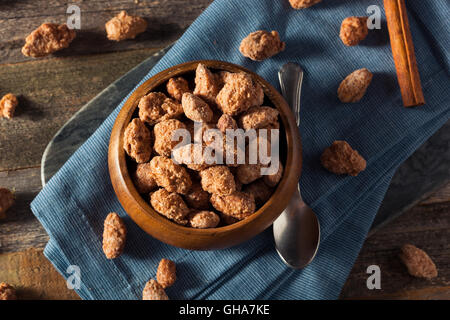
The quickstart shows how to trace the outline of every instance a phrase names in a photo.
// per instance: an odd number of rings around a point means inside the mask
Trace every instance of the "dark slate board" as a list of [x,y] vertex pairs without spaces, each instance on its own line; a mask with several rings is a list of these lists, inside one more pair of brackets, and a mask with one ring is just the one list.
[[[372,232],[409,209],[445,184],[450,178],[450,121],[422,146],[406,161],[401,165],[393,178],[384,200],[372,226]],[[69,158],[95,131],[119,103],[127,95],[170,48],[170,46],[150,57],[109,86],[81,109],[62,127],[51,141],[44,152],[41,164],[41,177],[43,186]]]

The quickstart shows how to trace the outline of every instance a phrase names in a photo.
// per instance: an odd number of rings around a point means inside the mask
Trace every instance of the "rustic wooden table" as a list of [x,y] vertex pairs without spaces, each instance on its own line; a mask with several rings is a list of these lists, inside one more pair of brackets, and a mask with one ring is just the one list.
[[[177,39],[190,24],[212,1],[208,0],[112,0],[70,1],[81,8],[81,30],[69,49],[43,59],[32,59],[21,55],[21,48],[27,35],[44,21],[62,23],[67,20],[67,1],[57,0],[35,0],[0,1],[0,95],[12,92],[19,96],[20,105],[13,120],[0,119],[0,186],[15,189],[17,198],[16,204],[8,213],[8,218],[0,222],[0,280],[16,285],[20,297],[26,299],[78,299],[77,294],[66,288],[65,282],[43,255],[42,251],[49,238],[30,210],[30,202],[41,189],[40,170],[40,160],[45,147],[56,132],[77,110],[112,82],[156,51]],[[368,238],[355,264],[341,295],[343,299],[385,298],[408,299],[450,299],[450,183],[438,192]],[[415,279],[407,275],[396,257],[398,248],[402,243],[412,243],[426,250],[433,258],[439,268],[439,277],[432,281]],[[147,17],[149,21],[149,30],[133,41],[113,42],[106,39],[103,24],[122,9],[130,13]],[[366,269],[371,264],[379,265],[382,272],[382,290],[368,290],[366,286]]]

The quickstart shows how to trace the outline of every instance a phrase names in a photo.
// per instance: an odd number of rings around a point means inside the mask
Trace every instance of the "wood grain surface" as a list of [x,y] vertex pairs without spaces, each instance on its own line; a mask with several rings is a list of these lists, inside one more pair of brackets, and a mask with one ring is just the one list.
[[[0,2],[0,95],[11,91],[19,95],[20,105],[13,120],[0,119],[0,185],[16,190],[16,203],[8,212],[8,219],[0,221],[0,281],[7,281],[18,287],[20,298],[54,299],[77,298],[76,294],[67,288],[64,280],[44,257],[42,250],[49,238],[30,210],[29,205],[40,189],[40,161],[44,148],[60,126],[83,105],[120,76],[147,57],[154,51],[177,39],[190,24],[212,1],[208,0],[179,0],[139,1],[111,0],[70,1],[81,6],[82,12],[82,30],[71,47],[47,58],[35,60],[23,56],[20,52],[25,36],[44,21],[65,22],[67,1],[57,0],[38,0],[4,1]],[[450,183],[435,194],[368,238],[351,272],[341,295],[342,299],[450,299],[450,232]],[[104,23],[121,9],[148,17],[150,29],[136,39],[117,43],[106,40],[104,33]],[[415,279],[407,275],[397,258],[397,250],[404,243],[412,243],[427,251],[437,264],[439,275],[437,279],[430,281]],[[373,264],[379,265],[382,273],[381,290],[368,290],[366,286],[366,268]]]
[[[60,23],[65,23],[70,15],[66,13],[68,3],[78,5],[81,10],[81,30],[77,31],[77,36],[69,48],[56,53],[55,56],[66,57],[97,53],[114,52],[133,49],[150,48],[162,48],[176,40],[183,32],[213,0],[87,0],[74,0],[69,2],[60,0],[1,0],[0,5],[0,63],[12,63],[24,61],[32,61],[33,59],[22,55],[21,50],[26,36],[41,24],[45,22]],[[119,42],[111,41],[106,38],[104,24],[122,10],[126,10],[130,14],[145,17],[149,25],[147,31],[140,35],[136,39]]]
[[136,50],[97,55],[90,55],[37,60],[24,63],[2,65],[0,69],[0,95],[12,92],[18,96],[19,102],[14,119],[9,121],[3,118],[0,119],[0,170],[13,169],[36,166],[40,165],[41,157],[46,145],[61,126],[81,107],[108,85],[153,53],[155,49],[141,49]]
[[16,252],[4,254],[0,254],[0,266],[7,266],[7,268],[0,268],[0,279],[16,287],[18,299],[25,300],[31,299],[34,300],[40,299],[55,300],[69,300],[80,299],[76,292],[68,289],[64,278],[59,275],[51,264],[44,256],[42,249],[36,249],[32,248],[22,252]]

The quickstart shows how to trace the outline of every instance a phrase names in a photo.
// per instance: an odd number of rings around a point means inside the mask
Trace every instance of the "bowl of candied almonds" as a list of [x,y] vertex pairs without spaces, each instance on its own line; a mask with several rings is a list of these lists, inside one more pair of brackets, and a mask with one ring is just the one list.
[[110,137],[108,160],[111,181],[117,196],[124,209],[136,224],[151,236],[165,243],[182,248],[198,250],[220,249],[239,244],[257,235],[270,226],[285,208],[297,187],[302,165],[300,135],[292,112],[280,93],[260,76],[240,66],[222,61],[202,60],[189,62],[172,67],[157,74],[138,87],[127,100],[118,115]]

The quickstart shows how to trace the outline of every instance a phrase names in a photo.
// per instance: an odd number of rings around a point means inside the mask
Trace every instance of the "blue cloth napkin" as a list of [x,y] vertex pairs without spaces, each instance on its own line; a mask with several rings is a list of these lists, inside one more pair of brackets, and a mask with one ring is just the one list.
[[[31,204],[32,210],[51,237],[44,253],[64,277],[68,277],[68,265],[78,265],[81,272],[81,287],[77,292],[84,299],[140,299],[142,290],[147,280],[155,276],[157,265],[162,257],[176,261],[179,279],[167,292],[172,299],[333,299],[337,298],[362,245],[396,168],[450,118],[449,61],[449,2],[410,0],[407,4],[426,101],[426,106],[407,109],[403,107],[397,82],[385,20],[381,30],[373,30],[361,45],[345,48],[338,36],[341,22],[346,16],[364,16],[372,0],[327,0],[309,9],[297,11],[290,8],[287,0],[216,0],[189,28],[172,49],[142,81],[173,65],[196,59],[219,59],[242,65],[256,72],[277,87],[277,71],[285,62],[292,61],[299,63],[306,71],[302,102],[300,129],[304,146],[301,186],[305,200],[318,214],[322,229],[321,245],[316,259],[305,270],[297,271],[287,268],[277,256],[270,228],[248,242],[232,248],[216,251],[192,251],[175,248],[155,240],[140,230],[126,214],[116,198],[109,179],[107,157],[110,133],[121,104],[51,180]],[[357,177],[336,176],[323,169],[318,161],[321,153],[333,140],[345,139],[367,159],[368,168]],[[241,56],[238,50],[241,39],[258,29],[277,30],[286,44],[286,50],[273,58],[260,62],[253,62]],[[118,259],[108,262],[101,250],[103,220],[113,210],[123,217],[129,230],[125,253]],[[341,80],[351,72],[364,66],[374,73],[374,79],[361,103],[349,105],[338,102],[336,91]]]

